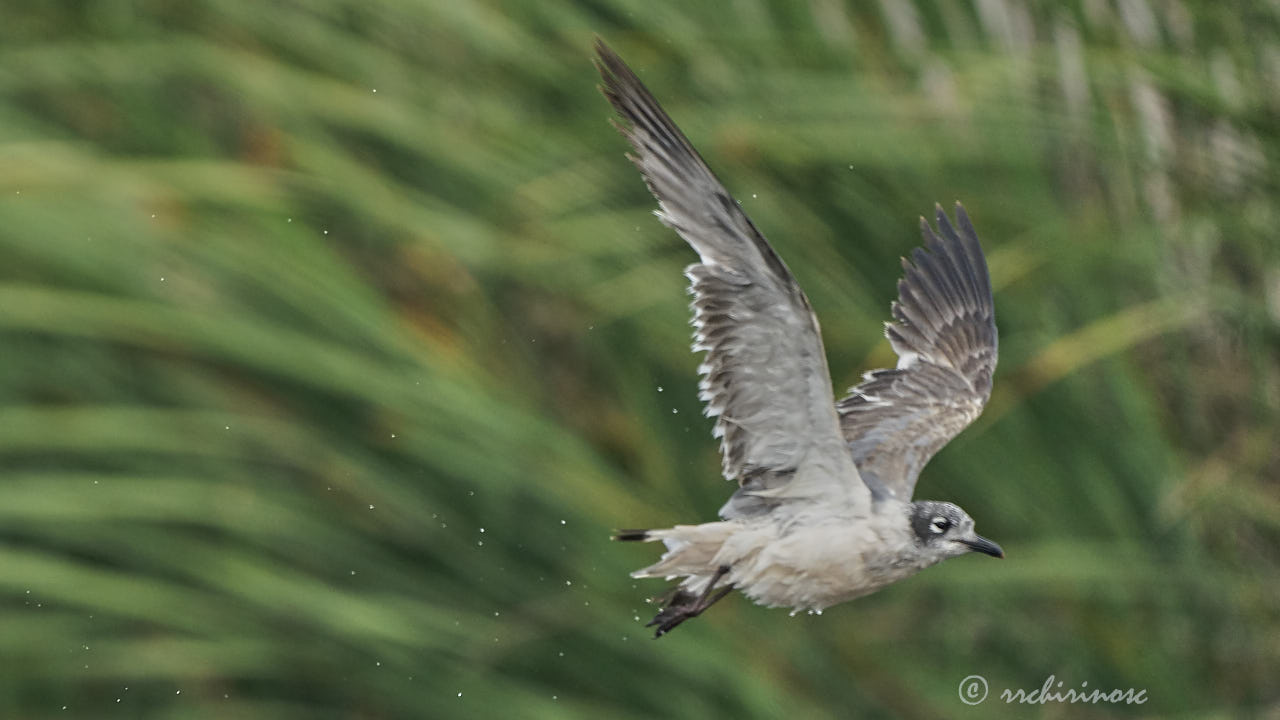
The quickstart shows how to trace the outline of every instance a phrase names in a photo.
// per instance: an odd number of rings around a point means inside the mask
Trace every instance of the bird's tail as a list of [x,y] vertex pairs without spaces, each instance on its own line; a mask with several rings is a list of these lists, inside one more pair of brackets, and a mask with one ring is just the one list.
[[713,522],[699,525],[681,525],[664,529],[632,530],[620,530],[615,533],[614,539],[622,541],[662,541],[666,547],[666,551],[657,563],[632,573],[632,577],[710,576],[722,562],[718,557],[725,542],[732,533],[733,525],[727,522]]
[[662,607],[649,626],[657,626],[656,636],[660,636],[689,618],[694,617],[721,598],[733,587],[725,577],[730,569],[724,558],[720,557],[723,546],[733,533],[736,524],[728,522],[714,522],[698,525],[681,525],[666,529],[620,530],[615,532],[614,539],[621,541],[663,541],[666,551],[657,563],[631,573],[632,577],[684,577],[681,581],[656,600]]

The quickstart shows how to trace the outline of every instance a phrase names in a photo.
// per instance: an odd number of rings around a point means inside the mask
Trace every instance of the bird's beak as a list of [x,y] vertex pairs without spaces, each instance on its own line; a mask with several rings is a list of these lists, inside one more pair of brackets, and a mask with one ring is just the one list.
[[958,542],[968,546],[971,550],[999,558],[1003,558],[1004,554],[1002,548],[997,544],[976,534],[971,537],[959,539]]

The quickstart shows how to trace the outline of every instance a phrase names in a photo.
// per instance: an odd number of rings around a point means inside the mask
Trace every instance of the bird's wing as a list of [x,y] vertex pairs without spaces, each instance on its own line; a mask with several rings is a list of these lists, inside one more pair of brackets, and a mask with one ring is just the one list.
[[892,306],[893,322],[886,324],[886,335],[900,359],[896,368],[871,371],[838,405],[843,432],[863,479],[876,495],[886,492],[903,501],[909,501],[921,469],[936,452],[980,415],[990,394],[998,343],[991,286],[986,262],[975,231],[963,207],[956,205],[957,230],[938,206],[936,234],[922,217],[921,222],[925,245],[903,260],[904,276],[898,283],[899,298]]
[[618,127],[635,149],[630,158],[639,169],[660,206],[658,217],[680,235],[702,259],[686,269],[694,299],[695,351],[705,351],[700,392],[707,416],[717,416],[713,434],[721,439],[724,475],[742,486],[731,505],[743,495],[737,509],[727,507],[721,514],[740,515],[748,504],[758,510],[757,496],[768,497],[770,505],[788,497],[869,505],[869,490],[859,479],[842,437],[819,328],[808,301],[792,274],[643,84],[613,51],[597,40],[596,48],[604,93],[623,121]]

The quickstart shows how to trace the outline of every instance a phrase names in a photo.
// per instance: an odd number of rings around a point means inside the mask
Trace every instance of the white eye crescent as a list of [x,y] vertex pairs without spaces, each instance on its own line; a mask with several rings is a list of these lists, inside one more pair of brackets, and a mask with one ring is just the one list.
[[933,533],[938,534],[945,532],[950,528],[951,522],[946,518],[942,516],[935,516],[931,521],[930,528]]

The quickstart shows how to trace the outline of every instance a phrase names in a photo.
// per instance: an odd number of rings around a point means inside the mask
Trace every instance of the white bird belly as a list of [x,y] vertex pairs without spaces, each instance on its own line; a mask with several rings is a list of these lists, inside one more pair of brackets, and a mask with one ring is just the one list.
[[816,611],[875,591],[884,586],[918,572],[921,568],[908,560],[908,554],[894,552],[894,548],[907,549],[911,540],[908,527],[874,527],[886,524],[860,517],[855,520],[828,520],[820,524],[795,523],[788,529],[771,522],[743,528],[726,541],[717,560],[731,568],[727,579],[755,602],[767,606]]

